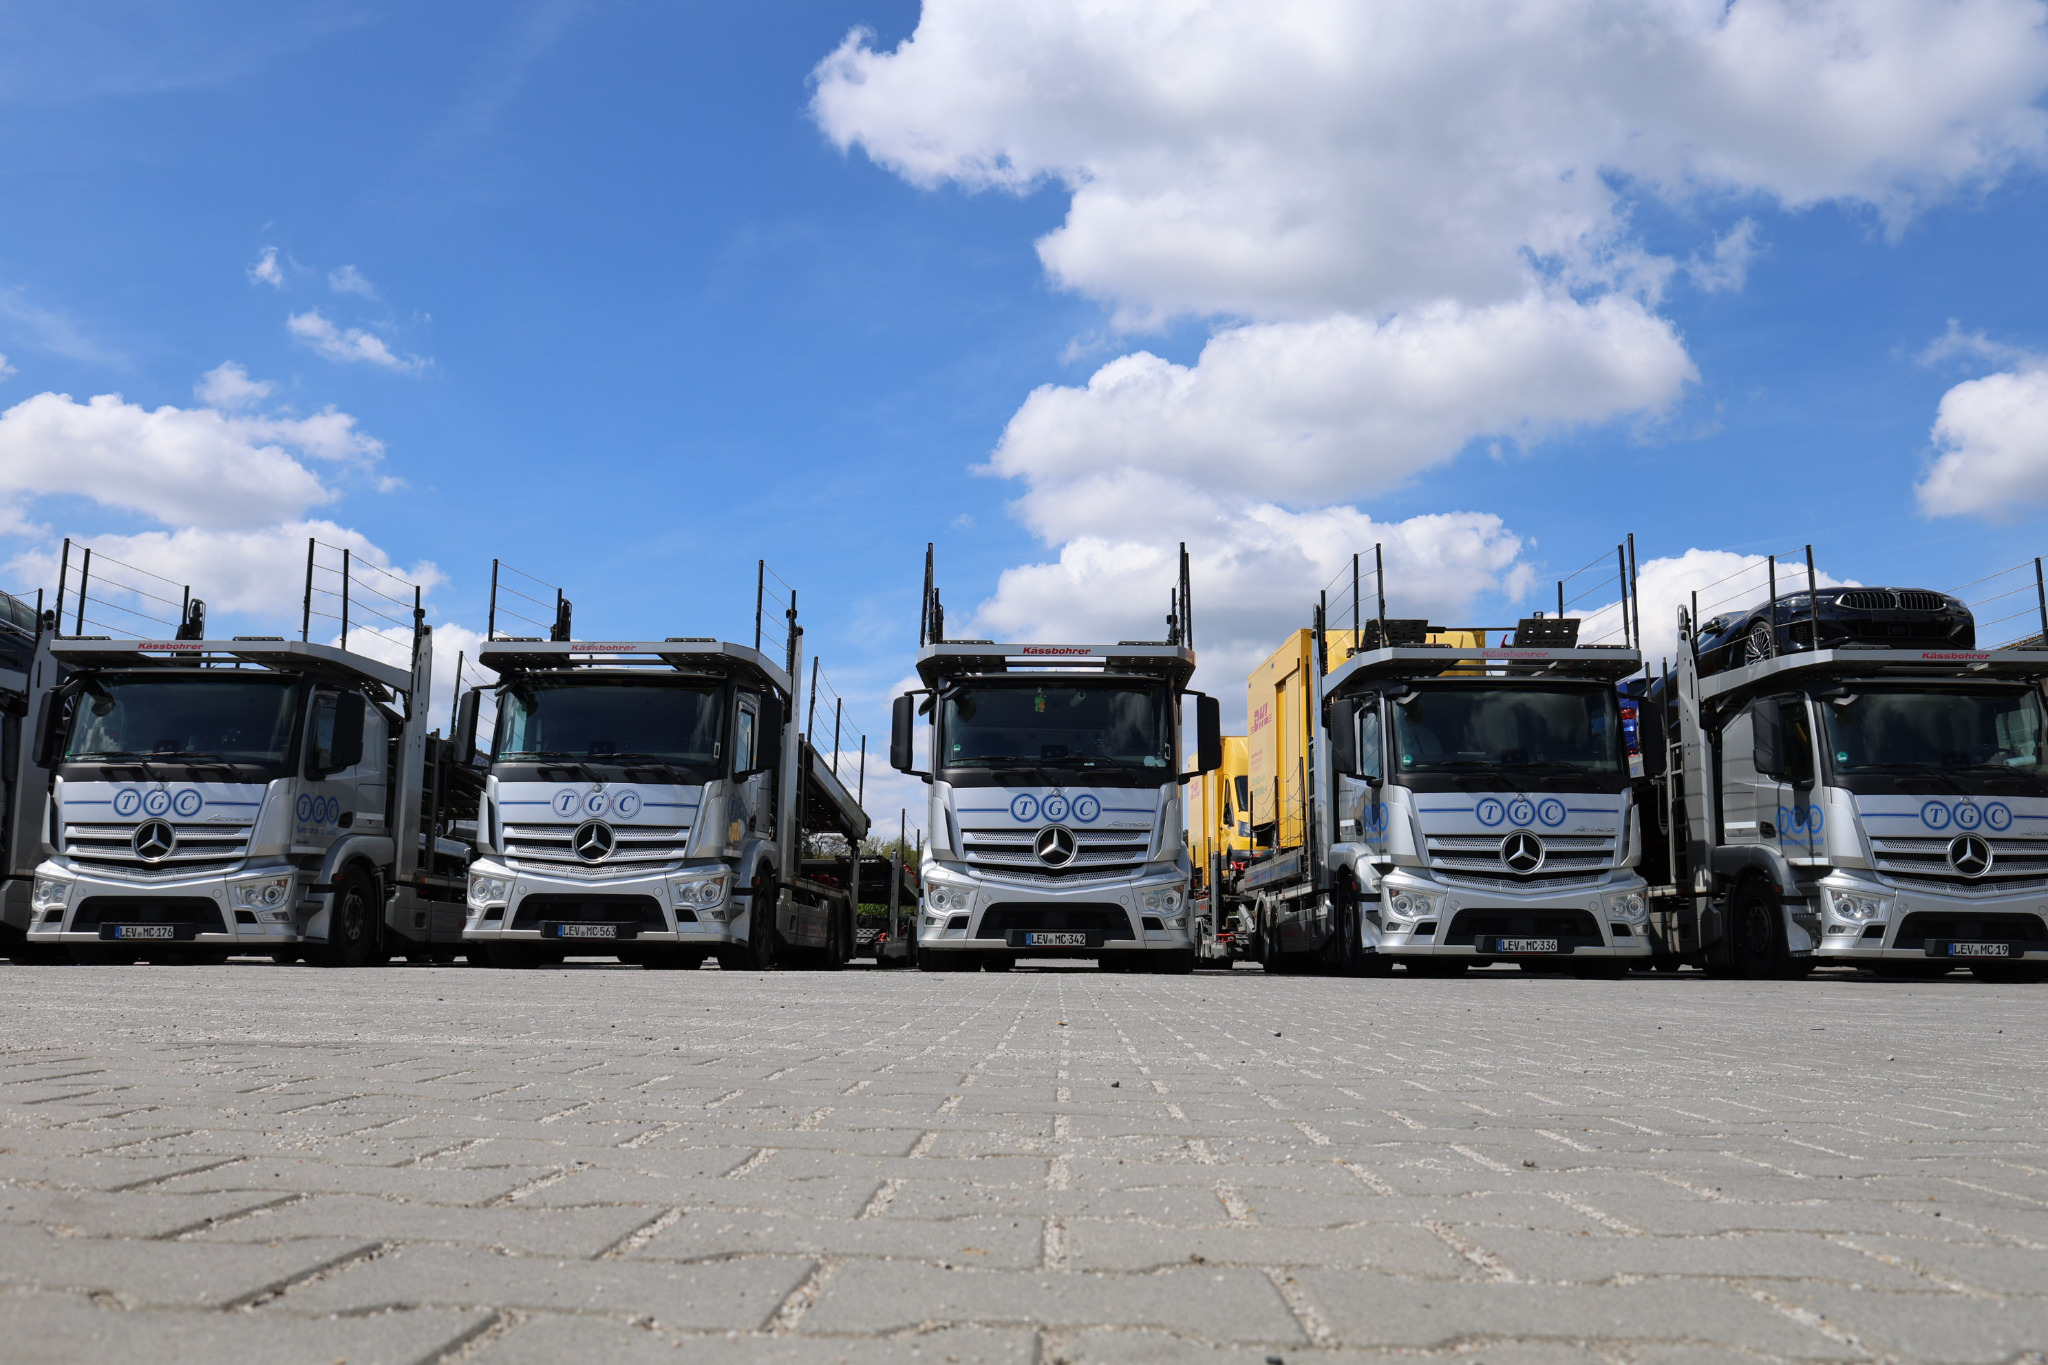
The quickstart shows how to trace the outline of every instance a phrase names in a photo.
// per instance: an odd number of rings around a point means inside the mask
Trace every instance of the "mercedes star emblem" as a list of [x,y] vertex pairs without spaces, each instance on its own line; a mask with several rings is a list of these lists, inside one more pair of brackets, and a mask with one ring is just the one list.
[[1035,855],[1045,866],[1057,868],[1070,865],[1079,850],[1075,834],[1065,826],[1056,824],[1044,827],[1035,838],[1033,847]]
[[1991,869],[1994,855],[1989,843],[1977,834],[1965,834],[1952,839],[1948,845],[1947,856],[1951,867],[1963,877],[1973,879],[1983,876]]
[[142,823],[136,828],[132,837],[132,847],[137,857],[147,862],[158,862],[169,856],[176,848],[176,832],[170,824],[161,820],[150,820]]
[[616,844],[616,836],[610,826],[601,821],[588,821],[577,827],[571,837],[571,847],[578,857],[588,863],[599,863],[614,851]]
[[1532,833],[1518,832],[1505,837],[1500,844],[1500,858],[1510,871],[1520,874],[1533,873],[1542,866],[1546,853],[1542,840]]

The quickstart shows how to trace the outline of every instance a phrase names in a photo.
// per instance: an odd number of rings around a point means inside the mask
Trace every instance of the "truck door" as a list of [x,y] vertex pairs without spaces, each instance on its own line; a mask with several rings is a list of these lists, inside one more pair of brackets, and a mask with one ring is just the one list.
[[1776,843],[1789,860],[1805,860],[1819,856],[1822,813],[1816,800],[1813,731],[1807,699],[1801,694],[1788,694],[1761,700],[1754,706],[1757,741],[1754,754],[1759,768],[1759,819],[1775,827]]
[[1751,845],[1776,842],[1776,812],[1779,801],[1778,785],[1772,777],[1757,770],[1759,708],[1764,708],[1772,718],[1766,725],[1775,726],[1775,701],[1753,702],[1729,721],[1720,735],[1722,841],[1729,845]]
[[763,725],[763,707],[758,693],[740,692],[737,697],[734,718],[732,754],[732,771],[735,776],[732,823],[741,827],[744,836],[769,837],[773,834],[774,814],[772,794],[772,758],[762,759]]
[[294,802],[291,843],[303,849],[325,851],[343,831],[384,830],[389,788],[383,718],[360,692],[320,687],[310,697],[303,762],[304,782]]

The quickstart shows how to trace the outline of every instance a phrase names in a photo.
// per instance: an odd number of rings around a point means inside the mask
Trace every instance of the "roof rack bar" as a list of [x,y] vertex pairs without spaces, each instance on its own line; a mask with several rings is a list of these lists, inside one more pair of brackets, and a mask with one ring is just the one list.
[[77,607],[77,622],[73,634],[82,634],[85,621],[84,613],[89,586],[92,551],[88,545],[84,550]]
[[[1805,547],[1806,574],[1808,583],[1808,612],[1810,637],[1809,648],[1817,653],[1820,647],[1817,593],[1817,578],[1812,547],[1809,542]],[[1772,626],[1775,632],[1775,621]]]

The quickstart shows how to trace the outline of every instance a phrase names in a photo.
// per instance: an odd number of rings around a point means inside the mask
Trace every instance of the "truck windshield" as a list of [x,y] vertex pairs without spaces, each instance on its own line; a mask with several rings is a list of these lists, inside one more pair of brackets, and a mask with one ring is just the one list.
[[507,689],[500,709],[494,758],[499,763],[549,764],[616,769],[644,766],[686,770],[670,780],[702,781],[719,759],[722,722],[721,689],[716,686],[650,682],[561,683],[516,685]]
[[297,679],[271,675],[220,678],[162,677],[107,677],[95,679],[77,696],[65,754],[66,761],[192,766],[249,765],[280,772],[289,754],[302,691]]
[[1544,785],[1577,785],[1591,778],[1601,790],[1625,779],[1619,710],[1614,694],[1605,688],[1523,686],[1515,687],[1459,686],[1418,688],[1392,701],[1394,771],[1387,776],[1414,785],[1413,778],[1456,778],[1462,775],[1507,776],[1518,783],[1537,778]]
[[1174,775],[1174,748],[1166,688],[1158,682],[1087,679],[971,685],[945,695],[939,735],[943,766],[954,780],[1030,768],[1057,775],[1041,779],[1052,782],[1071,781],[1077,771],[1114,779],[1154,782]]
[[1953,791],[2022,794],[2048,793],[2048,774],[2043,770],[2044,716],[2040,694],[2033,689],[1917,689],[1887,687],[1852,690],[1821,701],[1832,765],[1838,781],[1862,793]]

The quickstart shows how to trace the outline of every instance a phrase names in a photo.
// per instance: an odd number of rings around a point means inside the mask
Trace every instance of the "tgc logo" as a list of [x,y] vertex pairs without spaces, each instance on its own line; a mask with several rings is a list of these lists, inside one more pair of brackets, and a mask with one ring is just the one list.
[[1927,828],[1935,830],[1954,829],[1964,831],[1988,829],[1994,832],[2003,832],[2009,828],[2014,817],[2006,803],[1994,801],[1980,804],[1968,801],[1959,801],[1949,804],[1938,801],[1928,801],[1920,808],[1920,817]]

